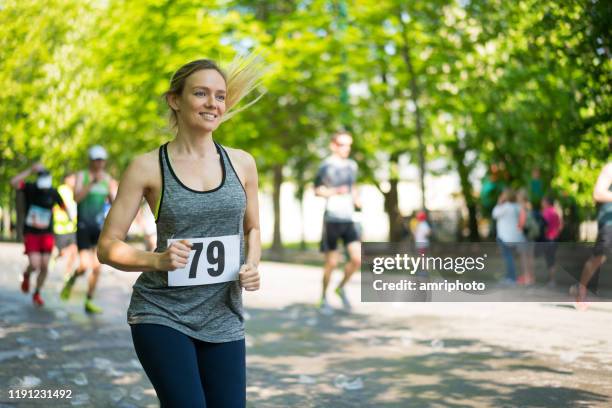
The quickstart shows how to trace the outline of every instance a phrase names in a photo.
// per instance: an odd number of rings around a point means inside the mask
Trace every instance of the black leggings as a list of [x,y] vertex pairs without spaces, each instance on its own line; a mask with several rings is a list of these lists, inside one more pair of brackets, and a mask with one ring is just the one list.
[[245,408],[246,402],[245,339],[223,343],[210,343],[194,339],[170,327],[153,324],[133,324],[131,328],[134,346],[139,359],[148,377],[155,389],[162,408],[168,407]]

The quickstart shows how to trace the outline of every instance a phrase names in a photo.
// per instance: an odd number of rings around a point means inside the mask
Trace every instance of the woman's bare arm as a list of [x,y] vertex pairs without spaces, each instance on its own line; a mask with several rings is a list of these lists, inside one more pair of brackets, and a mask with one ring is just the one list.
[[160,254],[140,250],[129,245],[124,241],[130,226],[137,213],[151,174],[159,174],[159,170],[156,172],[151,169],[155,163],[155,158],[151,164],[150,153],[136,157],[124,173],[118,188],[117,194],[105,222],[98,244],[98,257],[101,262],[125,271],[151,271],[158,270]]
[[246,199],[247,203],[243,225],[244,233],[247,244],[247,251],[245,264],[241,266],[239,274],[240,285],[248,291],[254,291],[259,289],[260,285],[260,279],[258,268],[261,256],[261,246],[258,199],[258,178],[256,165],[255,161],[251,155],[243,151],[235,149],[228,149],[232,162],[236,164],[235,168],[246,192]]
[[244,232],[247,240],[248,250],[246,261],[247,264],[259,265],[261,255],[261,244],[258,197],[258,175],[255,161],[251,155],[244,153],[244,167],[246,170],[246,177],[245,188],[247,199],[247,204],[244,222]]
[[596,182],[593,195],[594,200],[599,203],[612,202],[612,192],[608,190],[612,182],[612,163],[608,163],[602,170]]

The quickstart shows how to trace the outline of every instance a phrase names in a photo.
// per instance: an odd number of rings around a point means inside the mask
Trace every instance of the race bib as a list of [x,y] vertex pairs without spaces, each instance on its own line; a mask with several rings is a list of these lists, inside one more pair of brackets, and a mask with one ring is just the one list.
[[25,224],[30,227],[38,229],[45,229],[49,228],[52,217],[52,210],[40,207],[35,205],[31,205],[26,216],[25,220]]
[[[193,244],[189,257],[187,265],[183,268],[172,271],[168,271],[168,286],[172,287],[177,286],[190,286],[211,284],[238,280],[238,274],[240,267],[240,239],[239,235],[230,235],[215,237],[185,239]],[[181,239],[168,239],[168,246],[174,242],[183,240]]]

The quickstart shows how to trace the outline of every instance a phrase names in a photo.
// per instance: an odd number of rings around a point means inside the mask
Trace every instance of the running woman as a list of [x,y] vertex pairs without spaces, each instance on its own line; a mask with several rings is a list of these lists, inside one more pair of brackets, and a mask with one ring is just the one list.
[[96,145],[90,148],[88,152],[89,160],[89,168],[77,173],[74,198],[77,203],[77,244],[79,252],[79,266],[67,280],[60,294],[61,299],[68,300],[75,282],[78,277],[85,274],[88,269],[92,270],[88,283],[88,289],[84,305],[85,312],[92,314],[102,312],[101,308],[92,301],[101,270],[101,265],[96,254],[98,241],[108,206],[114,199],[117,189],[117,183],[105,170],[108,154],[102,146]]
[[[578,309],[586,309],[587,288],[597,269],[601,267],[612,252],[612,162],[606,164],[600,173],[596,182],[593,195],[594,200],[598,203],[599,207],[598,218],[598,233],[592,256],[587,261],[584,266],[579,283],[570,288],[570,292],[576,299]],[[612,137],[610,145],[612,149]]]
[[[38,270],[38,276],[35,290],[32,297],[33,304],[38,307],[42,307],[44,303],[40,294],[47,275],[50,256],[54,246],[53,223],[53,207],[57,204],[66,211],[64,203],[56,189],[52,187],[52,178],[50,174],[40,163],[36,163],[30,168],[25,170],[14,177],[10,182],[13,187],[24,192],[25,196],[25,219],[23,228],[25,252],[28,257],[29,262],[23,274],[21,289],[24,293],[28,293],[30,286],[30,274]],[[24,182],[25,179],[34,173],[38,175],[35,183]]]
[[[158,396],[162,407],[244,407],[246,403],[245,347],[242,290],[254,291],[259,289],[260,280],[258,270],[261,252],[258,206],[258,177],[254,158],[244,151],[221,146],[213,138],[213,133],[224,120],[237,112],[229,110],[258,84],[261,73],[259,59],[251,58],[231,66],[226,75],[213,61],[203,59],[187,63],[174,74],[165,96],[171,112],[171,123],[176,132],[175,138],[157,149],[135,158],[123,175],[117,197],[108,215],[100,240],[99,256],[102,262],[124,271],[142,271],[134,286],[127,317],[137,355]],[[126,244],[125,237],[144,196],[156,217],[158,245],[154,253],[143,251]]]
[[354,207],[361,208],[361,203],[356,185],[357,171],[357,163],[353,160],[348,158],[353,140],[351,134],[345,131],[340,131],[333,135],[330,145],[332,155],[323,161],[319,168],[315,181],[315,195],[326,198],[322,239],[320,249],[325,255],[322,291],[319,307],[324,311],[331,311],[326,295],[332,273],[338,264],[340,255],[337,249],[338,239],[342,239],[349,255],[349,261],[345,264],[344,277],[334,292],[340,297],[345,309],[349,310],[351,305],[345,292],[344,287],[352,275],[361,266],[361,246],[359,234],[353,219]]

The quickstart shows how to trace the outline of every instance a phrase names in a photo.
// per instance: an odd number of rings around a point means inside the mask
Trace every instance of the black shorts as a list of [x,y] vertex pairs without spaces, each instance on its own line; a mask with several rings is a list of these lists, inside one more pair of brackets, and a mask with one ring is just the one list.
[[593,251],[593,256],[599,256],[603,255],[610,256],[612,253],[612,225],[606,225],[604,226],[599,226],[598,233],[595,245]]
[[77,231],[76,235],[78,250],[88,249],[96,248],[101,231],[100,227],[94,223],[78,222],[77,227]]
[[345,246],[354,241],[359,241],[359,234],[355,225],[353,222],[324,222],[322,238],[320,248],[321,252],[333,251],[337,249],[338,239],[341,238]]
[[55,234],[55,244],[59,251],[60,251],[73,244],[76,243],[76,233],[70,233],[66,234]]

